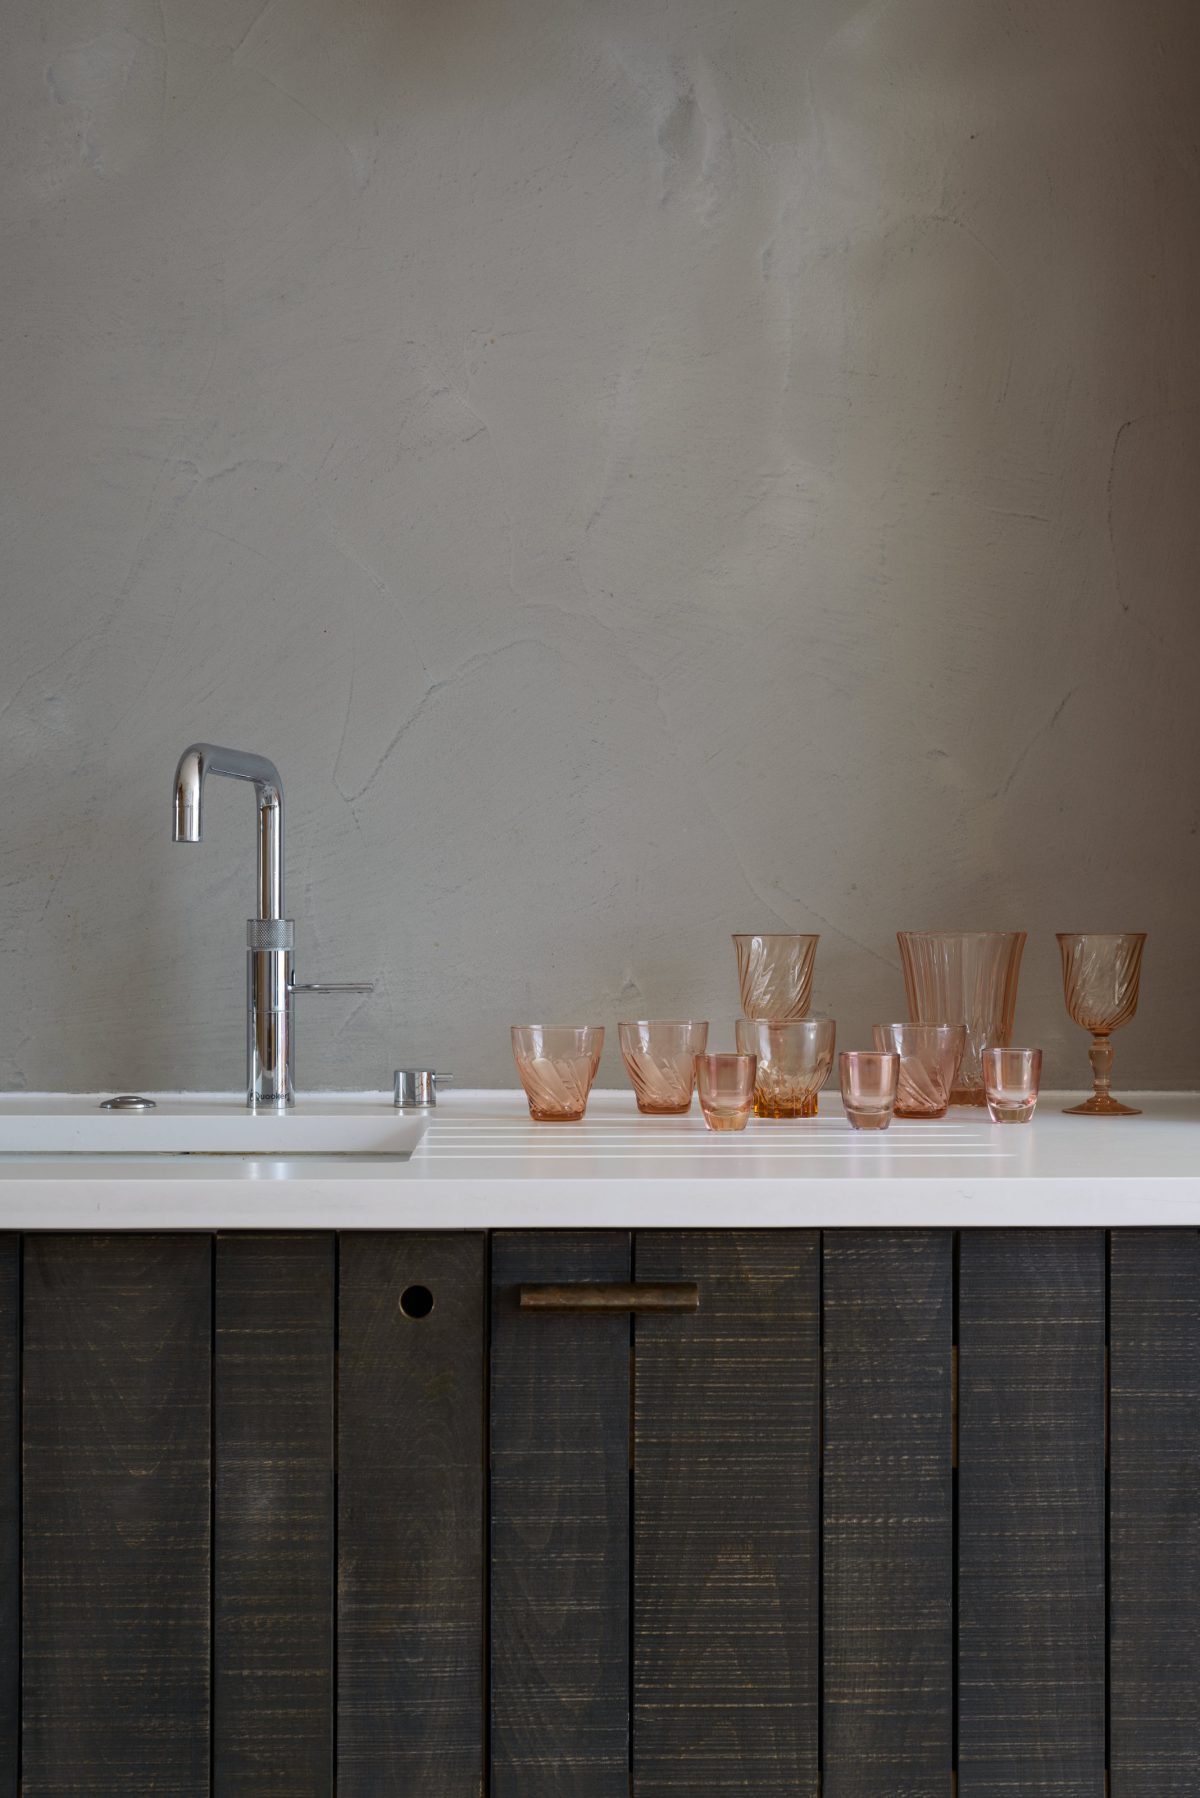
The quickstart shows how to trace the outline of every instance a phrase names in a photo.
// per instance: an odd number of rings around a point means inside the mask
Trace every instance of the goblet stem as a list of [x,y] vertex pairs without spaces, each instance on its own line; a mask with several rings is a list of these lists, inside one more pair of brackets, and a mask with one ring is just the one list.
[[1080,1105],[1065,1108],[1069,1115],[1104,1116],[1139,1116],[1137,1108],[1131,1107],[1112,1097],[1111,1080],[1114,1052],[1108,1032],[1093,1032],[1093,1040],[1089,1050],[1094,1085],[1093,1094]]
[[1112,1071],[1114,1052],[1110,1037],[1105,1033],[1093,1032],[1093,1040],[1089,1050],[1089,1058],[1093,1072],[1094,1098],[1098,1105],[1107,1106],[1111,1097]]

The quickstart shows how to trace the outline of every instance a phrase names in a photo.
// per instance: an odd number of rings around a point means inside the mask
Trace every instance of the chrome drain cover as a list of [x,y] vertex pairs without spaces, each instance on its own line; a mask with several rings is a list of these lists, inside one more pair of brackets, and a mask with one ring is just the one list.
[[151,1111],[156,1108],[156,1102],[143,1096],[131,1094],[123,1094],[102,1101],[99,1108],[103,1110],[125,1112],[140,1112]]

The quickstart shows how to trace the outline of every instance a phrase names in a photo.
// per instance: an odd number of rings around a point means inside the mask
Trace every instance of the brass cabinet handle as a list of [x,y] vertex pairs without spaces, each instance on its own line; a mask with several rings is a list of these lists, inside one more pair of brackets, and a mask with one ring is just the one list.
[[583,1283],[522,1285],[519,1289],[519,1308],[526,1311],[674,1313],[697,1312],[700,1302],[698,1283],[692,1282],[653,1283],[647,1282],[627,1283],[584,1282]]

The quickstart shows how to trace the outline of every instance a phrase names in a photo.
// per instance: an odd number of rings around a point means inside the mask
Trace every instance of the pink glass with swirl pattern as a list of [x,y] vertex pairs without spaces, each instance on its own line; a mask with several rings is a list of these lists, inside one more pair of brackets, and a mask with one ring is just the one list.
[[695,1081],[695,1058],[706,1050],[708,1025],[705,1021],[642,1020],[618,1023],[618,1039],[623,1060],[635,1093],[638,1110],[644,1114],[662,1116],[686,1114],[690,1109]]
[[742,1012],[746,1018],[784,1021],[805,1018],[810,1006],[818,935],[776,934],[735,934],[733,938],[737,959]]
[[966,1027],[960,1024],[939,1024],[894,1023],[873,1025],[875,1049],[898,1053],[900,1061],[895,1117],[935,1119],[945,1115],[966,1046]]
[[950,1105],[984,1105],[986,1101],[980,1056],[986,1046],[1006,1046],[1011,1042],[1018,981],[1026,932],[897,932],[910,1017],[916,1023],[963,1023],[966,1027],[966,1043],[960,1068],[948,1098]]
[[604,1041],[603,1026],[581,1027],[530,1025],[511,1027],[512,1046],[519,1076],[527,1097],[532,1118],[540,1122],[579,1121],[584,1115],[590,1090],[598,1068]]
[[1110,1040],[1111,1033],[1129,1022],[1137,1010],[1145,933],[1056,933],[1061,953],[1065,1003],[1072,1021],[1093,1034],[1089,1054],[1093,1075],[1093,1095],[1079,1106],[1065,1108],[1070,1115],[1103,1116],[1141,1115],[1139,1110],[1111,1097],[1111,1073],[1114,1053]]

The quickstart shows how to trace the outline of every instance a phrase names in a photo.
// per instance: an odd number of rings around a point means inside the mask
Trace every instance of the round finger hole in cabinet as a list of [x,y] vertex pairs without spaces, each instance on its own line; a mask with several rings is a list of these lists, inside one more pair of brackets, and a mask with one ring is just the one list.
[[429,1288],[420,1284],[414,1284],[405,1288],[400,1296],[399,1307],[404,1316],[413,1320],[422,1320],[430,1315],[434,1307],[434,1297]]

